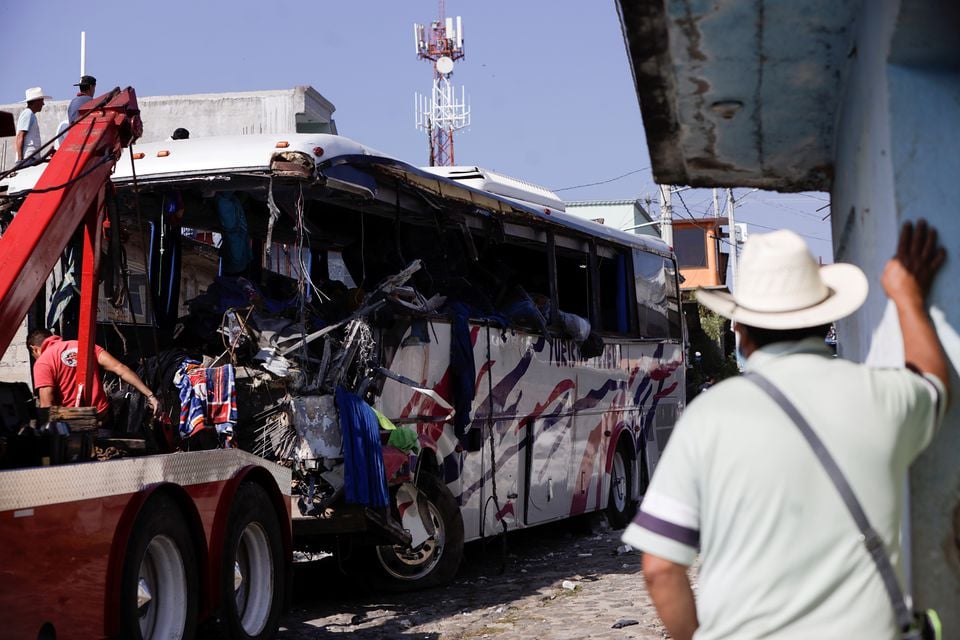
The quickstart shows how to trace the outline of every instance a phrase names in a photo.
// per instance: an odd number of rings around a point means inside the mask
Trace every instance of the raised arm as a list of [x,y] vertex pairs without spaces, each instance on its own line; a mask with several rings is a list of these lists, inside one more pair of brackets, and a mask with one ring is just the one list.
[[931,374],[940,379],[950,394],[950,382],[948,361],[927,310],[926,300],[935,276],[946,260],[946,250],[938,244],[937,231],[921,218],[915,225],[905,222],[901,230],[896,254],[887,264],[882,275],[881,282],[887,295],[896,306],[902,333],[905,359],[907,365],[923,373]]
[[110,371],[135,388],[139,392],[146,397],[148,403],[154,413],[159,412],[159,403],[157,398],[152,392],[143,382],[136,373],[105,350],[100,350],[97,359],[99,365],[104,369]]

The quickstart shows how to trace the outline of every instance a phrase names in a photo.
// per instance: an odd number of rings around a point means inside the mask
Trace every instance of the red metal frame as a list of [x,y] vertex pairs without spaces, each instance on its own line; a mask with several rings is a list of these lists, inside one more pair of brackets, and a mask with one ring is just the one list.
[[[253,462],[226,473],[220,471],[224,456],[252,456],[238,452],[199,452],[174,455],[198,457],[217,453],[222,459],[204,471],[204,481],[181,485],[169,479],[129,491],[125,486],[112,495],[52,503],[40,501],[28,508],[0,509],[0,546],[4,551],[4,562],[0,564],[0,609],[5,615],[2,637],[35,638],[45,623],[51,624],[59,639],[115,638],[120,631],[122,571],[136,524],[146,502],[159,491],[174,499],[193,539],[199,576],[199,621],[207,620],[219,609],[224,586],[220,580],[229,513],[237,492],[243,482],[260,484],[268,494],[282,531],[283,561],[277,569],[288,586],[292,559],[291,502],[267,469]],[[51,485],[51,474],[63,473],[65,466],[0,472],[0,483],[17,486]],[[135,488],[140,478],[155,476],[161,456],[149,456],[133,461],[109,461],[94,464],[135,466],[128,470],[128,484]],[[95,493],[103,487],[88,472],[86,487]]]
[[92,364],[97,304],[98,282],[99,231],[110,176],[122,149],[137,139],[142,131],[135,91],[129,87],[123,90],[116,89],[87,103],[81,110],[83,117],[67,134],[63,142],[0,240],[0,353],[6,351],[20,324],[76,229],[83,222],[84,246],[79,331],[78,375],[83,384],[82,405],[89,402],[93,370]]

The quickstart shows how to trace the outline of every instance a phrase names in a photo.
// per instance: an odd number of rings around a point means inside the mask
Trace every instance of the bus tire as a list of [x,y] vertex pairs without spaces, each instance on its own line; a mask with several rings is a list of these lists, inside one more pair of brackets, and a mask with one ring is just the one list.
[[452,580],[458,571],[463,556],[464,538],[463,520],[456,499],[439,477],[425,473],[420,479],[418,489],[425,494],[435,530],[435,534],[417,549],[405,548],[398,545],[387,545],[377,546],[374,551],[374,558],[380,578],[378,586],[387,591],[410,591],[445,584]]
[[628,525],[635,514],[636,502],[632,497],[633,461],[628,454],[623,444],[617,446],[613,456],[610,475],[610,484],[607,511],[607,518],[612,528],[621,529]]
[[276,512],[266,491],[258,483],[246,482],[240,486],[231,504],[224,542],[220,576],[221,594],[221,620],[228,638],[264,640],[275,637],[284,601],[284,558],[282,536]]
[[161,493],[150,497],[143,507],[133,527],[126,550],[120,584],[120,637],[138,640],[166,639],[170,638],[191,639],[195,636],[199,601],[199,578],[194,543],[180,508],[174,499]]

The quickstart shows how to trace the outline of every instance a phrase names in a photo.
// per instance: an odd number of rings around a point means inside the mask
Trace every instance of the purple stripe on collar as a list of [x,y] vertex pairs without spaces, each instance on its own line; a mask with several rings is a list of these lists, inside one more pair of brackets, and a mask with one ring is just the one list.
[[688,546],[695,548],[699,546],[699,531],[663,520],[641,510],[634,519],[633,523],[654,533],[661,535]]

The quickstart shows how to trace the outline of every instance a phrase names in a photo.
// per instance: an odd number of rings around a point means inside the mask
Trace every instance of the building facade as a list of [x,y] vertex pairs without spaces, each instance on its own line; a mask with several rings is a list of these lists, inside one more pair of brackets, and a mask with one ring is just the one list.
[[[960,43],[960,8],[954,3],[937,0],[799,0],[792,2],[693,3],[683,0],[617,0],[656,180],[661,183],[713,187],[754,187],[784,191],[826,190],[830,192],[834,260],[859,264],[870,278],[871,292],[861,310],[837,325],[841,356],[886,367],[903,365],[902,341],[896,315],[878,281],[885,263],[894,252],[901,223],[925,217],[939,229],[950,256],[931,294],[931,314],[953,366],[954,388],[960,359],[960,298],[951,291],[960,272],[955,243],[960,225],[956,211],[960,196]],[[960,473],[960,404],[954,402],[936,439],[909,472],[909,520],[905,525],[909,588],[918,606],[937,608],[950,638],[960,630]]]

